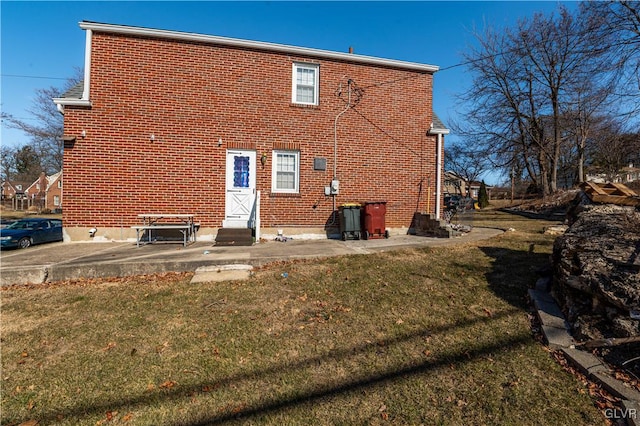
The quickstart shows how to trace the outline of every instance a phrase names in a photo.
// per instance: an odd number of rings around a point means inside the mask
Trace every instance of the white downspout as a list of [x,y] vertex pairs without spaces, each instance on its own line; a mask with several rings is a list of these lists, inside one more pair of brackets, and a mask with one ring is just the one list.
[[438,132],[437,137],[437,150],[436,157],[437,155],[436,164],[437,168],[436,177],[436,193],[435,212],[436,220],[440,219],[441,209],[440,201],[441,199],[441,189],[442,155],[442,134]]
[[82,97],[83,100],[90,100],[89,94],[90,82],[91,68],[92,46],[92,30],[88,29],[86,35],[85,48],[84,81],[84,85]]
[[428,133],[430,135],[436,135],[436,187],[435,196],[436,194],[435,213],[436,219],[441,219],[441,210],[442,178],[443,156],[443,135],[449,134],[449,130],[445,128],[446,129],[434,129],[432,124],[430,129]]

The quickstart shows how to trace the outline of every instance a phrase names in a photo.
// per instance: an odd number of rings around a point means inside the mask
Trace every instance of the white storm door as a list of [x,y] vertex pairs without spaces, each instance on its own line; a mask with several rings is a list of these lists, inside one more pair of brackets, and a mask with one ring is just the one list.
[[223,227],[228,228],[251,228],[254,220],[256,184],[256,152],[248,150],[228,150],[226,160],[226,185],[225,208],[225,219],[223,222]]

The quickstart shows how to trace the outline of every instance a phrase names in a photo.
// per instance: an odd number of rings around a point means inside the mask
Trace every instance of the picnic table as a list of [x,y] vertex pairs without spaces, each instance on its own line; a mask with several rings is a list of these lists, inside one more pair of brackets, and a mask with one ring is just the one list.
[[136,243],[138,248],[142,244],[150,244],[154,242],[153,233],[162,230],[176,230],[180,231],[183,237],[183,245],[186,247],[188,243],[196,241],[196,232],[198,225],[195,223],[193,214],[156,213],[155,213],[146,213],[142,214],[137,214],[143,224],[131,226],[136,232]]

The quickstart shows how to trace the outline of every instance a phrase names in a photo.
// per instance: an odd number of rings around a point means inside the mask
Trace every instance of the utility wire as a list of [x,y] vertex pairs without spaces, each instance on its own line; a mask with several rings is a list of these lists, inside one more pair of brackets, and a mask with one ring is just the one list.
[[410,147],[405,143],[399,140],[392,135],[387,131],[377,124],[375,123],[355,107],[351,109],[354,111],[375,128],[393,141],[397,144],[404,147],[413,154],[419,158],[421,158],[421,154]]
[[1,77],[25,78],[37,79],[41,79],[62,80],[67,80],[68,78],[57,77],[37,76],[30,75],[10,74],[0,74]]

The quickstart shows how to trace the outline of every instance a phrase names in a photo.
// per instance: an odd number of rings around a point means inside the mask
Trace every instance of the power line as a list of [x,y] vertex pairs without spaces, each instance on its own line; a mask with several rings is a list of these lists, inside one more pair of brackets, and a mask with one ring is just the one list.
[[0,74],[1,77],[23,78],[40,79],[61,80],[67,80],[68,78],[57,77],[37,76],[30,75],[10,74]]
[[354,111],[375,128],[383,134],[389,138],[397,144],[402,146],[420,159],[422,157],[420,153],[414,150],[406,144],[401,141],[392,135],[384,129],[379,125],[375,123],[369,118],[356,108],[355,107],[351,109]]

